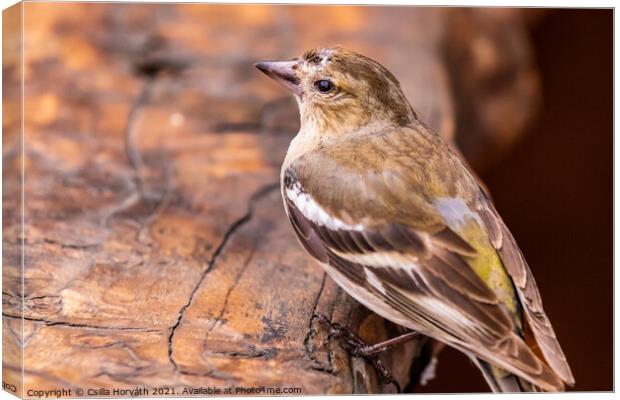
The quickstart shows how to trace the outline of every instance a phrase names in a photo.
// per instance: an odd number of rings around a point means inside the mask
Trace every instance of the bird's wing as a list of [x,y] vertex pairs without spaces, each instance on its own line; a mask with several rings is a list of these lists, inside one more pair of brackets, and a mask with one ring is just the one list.
[[566,358],[558,341],[551,323],[543,309],[542,302],[537,285],[529,267],[513,236],[506,226],[490,201],[482,192],[480,198],[475,207],[483,222],[489,235],[492,244],[497,250],[507,271],[510,275],[516,288],[528,322],[539,346],[546,360],[553,370],[569,385],[573,385],[575,381]]
[[[518,334],[514,317],[508,307],[470,265],[471,259],[478,257],[478,250],[453,229],[447,221],[454,210],[440,210],[429,199],[427,189],[415,188],[415,179],[429,180],[424,187],[453,185],[458,194],[458,179],[437,180],[435,176],[419,175],[411,179],[411,166],[405,163],[389,164],[393,160],[411,160],[411,155],[403,159],[398,157],[411,145],[403,144],[396,154],[375,154],[382,151],[379,147],[317,152],[294,161],[285,171],[283,193],[287,211],[296,232],[307,251],[320,261],[328,264],[356,286],[375,295],[382,302],[374,311],[390,307],[406,317],[420,331],[477,356],[528,380],[547,390],[563,390],[563,383],[528,347]],[[479,219],[461,215],[474,230],[483,231]],[[378,146],[377,140],[386,141],[389,137],[366,142]],[[435,163],[439,154],[427,154]]]

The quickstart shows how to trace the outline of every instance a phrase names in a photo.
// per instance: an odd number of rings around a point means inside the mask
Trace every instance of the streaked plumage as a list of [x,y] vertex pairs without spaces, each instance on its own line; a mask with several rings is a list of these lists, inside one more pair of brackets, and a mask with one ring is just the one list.
[[[394,322],[439,340],[468,354],[479,367],[494,391],[542,390],[557,391],[574,382],[569,366],[543,309],[539,293],[528,266],[513,238],[474,176],[443,140],[421,122],[403,94],[395,77],[375,61],[341,48],[306,52],[301,58],[285,63],[264,63],[257,66],[293,91],[300,107],[301,130],[292,142],[282,168],[282,193],[286,211],[303,246],[349,294],[373,311]],[[528,347],[523,338],[526,324],[530,327],[542,353],[542,358]],[[320,80],[329,80],[333,85],[316,84]],[[323,93],[317,90],[332,87],[330,91]]]

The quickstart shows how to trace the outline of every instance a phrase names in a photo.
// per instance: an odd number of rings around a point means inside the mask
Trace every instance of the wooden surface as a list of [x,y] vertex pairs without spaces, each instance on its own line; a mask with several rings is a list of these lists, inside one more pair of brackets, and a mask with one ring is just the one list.
[[[341,44],[381,61],[401,80],[404,90],[425,121],[450,140],[456,134],[463,149],[476,160],[493,159],[499,144],[511,143],[534,111],[522,108],[518,121],[510,107],[494,107],[497,97],[536,98],[538,86],[517,12],[496,11],[484,13],[460,10],[419,8],[159,5],[25,3],[24,74],[24,298],[21,289],[19,112],[7,115],[6,110],[19,110],[19,90],[4,99],[3,295],[4,381],[19,383],[20,343],[23,347],[25,389],[171,387],[179,394],[184,387],[300,387],[303,393],[368,393],[394,391],[394,385],[382,385],[370,363],[349,356],[313,317],[318,313],[355,328],[369,343],[397,335],[400,329],[373,315],[341,291],[301,249],[284,214],[277,188],[279,165],[299,125],[295,102],[286,92],[252,68],[255,61],[291,58],[308,48]],[[424,363],[424,338],[383,354],[383,360],[404,388]],[[498,74],[493,80],[493,90],[474,95],[466,80],[481,68],[488,68],[474,82],[483,81],[502,67],[486,61],[488,57],[503,58],[505,35],[518,49],[513,74]],[[19,57],[5,58],[5,82],[19,82]],[[463,32],[488,41],[482,50],[472,50],[459,34]],[[496,33],[500,16],[512,24]],[[459,128],[466,110],[469,135]],[[23,338],[19,318],[24,304]],[[447,365],[439,373],[450,373]]]

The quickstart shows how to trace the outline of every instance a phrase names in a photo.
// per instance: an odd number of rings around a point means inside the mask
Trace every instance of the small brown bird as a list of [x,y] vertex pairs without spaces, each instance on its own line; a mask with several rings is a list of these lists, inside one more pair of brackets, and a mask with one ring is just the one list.
[[[398,80],[382,65],[364,56],[340,47],[306,51],[301,57],[289,61],[261,62],[256,67],[292,91],[300,107],[301,129],[291,143],[282,167],[281,187],[286,211],[303,246],[344,290],[361,303],[384,318],[449,345],[467,354],[479,368],[493,391],[562,391],[565,384],[574,385],[572,373],[549,320],[543,310],[539,292],[531,272],[513,237],[475,177],[444,141],[421,121],[401,90]],[[538,348],[529,347],[525,340],[526,329],[532,332]]]

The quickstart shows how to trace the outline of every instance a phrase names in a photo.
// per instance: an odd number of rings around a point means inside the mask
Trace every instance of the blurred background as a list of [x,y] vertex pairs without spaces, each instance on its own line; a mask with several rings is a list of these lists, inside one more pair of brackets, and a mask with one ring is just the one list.
[[[613,16],[608,10],[545,10],[528,34],[531,39],[541,79],[542,103],[538,116],[505,158],[480,174],[493,195],[496,206],[517,240],[535,274],[547,312],[553,323],[576,378],[575,390],[604,391],[613,389],[613,86]],[[483,389],[485,383],[467,367],[469,361],[452,350],[441,355],[447,360],[463,365],[459,374],[440,374],[423,391],[436,392],[449,387],[455,390],[479,391]]]
[[[237,6],[189,4],[94,4],[37,2],[24,4],[24,69],[19,64],[19,18],[4,18],[3,167],[3,314],[5,379],[19,379],[20,353],[7,343],[25,341],[26,388],[52,388],[69,383],[99,387],[132,387],[136,385],[291,385],[291,376],[306,394],[386,391],[372,376],[372,369],[317,340],[313,314],[322,310],[340,322],[359,323],[361,332],[374,340],[387,334],[383,325],[369,322],[369,314],[340,291],[297,245],[274,187],[285,151],[299,124],[295,102],[285,91],[253,69],[253,62],[291,58],[310,48],[341,44],[378,60],[398,77],[408,98],[426,122],[461,151],[488,186],[499,211],[519,243],[535,275],[546,309],[578,381],[574,391],[612,391],[613,354],[612,169],[613,158],[612,69],[613,10],[307,6]],[[412,391],[435,392],[488,391],[480,374],[463,355],[447,348],[441,355],[436,379]],[[21,298],[19,191],[20,77],[24,77],[25,251],[25,298]],[[406,366],[411,354],[395,351],[388,365]],[[26,306],[25,338],[21,338],[19,322],[22,302]]]

